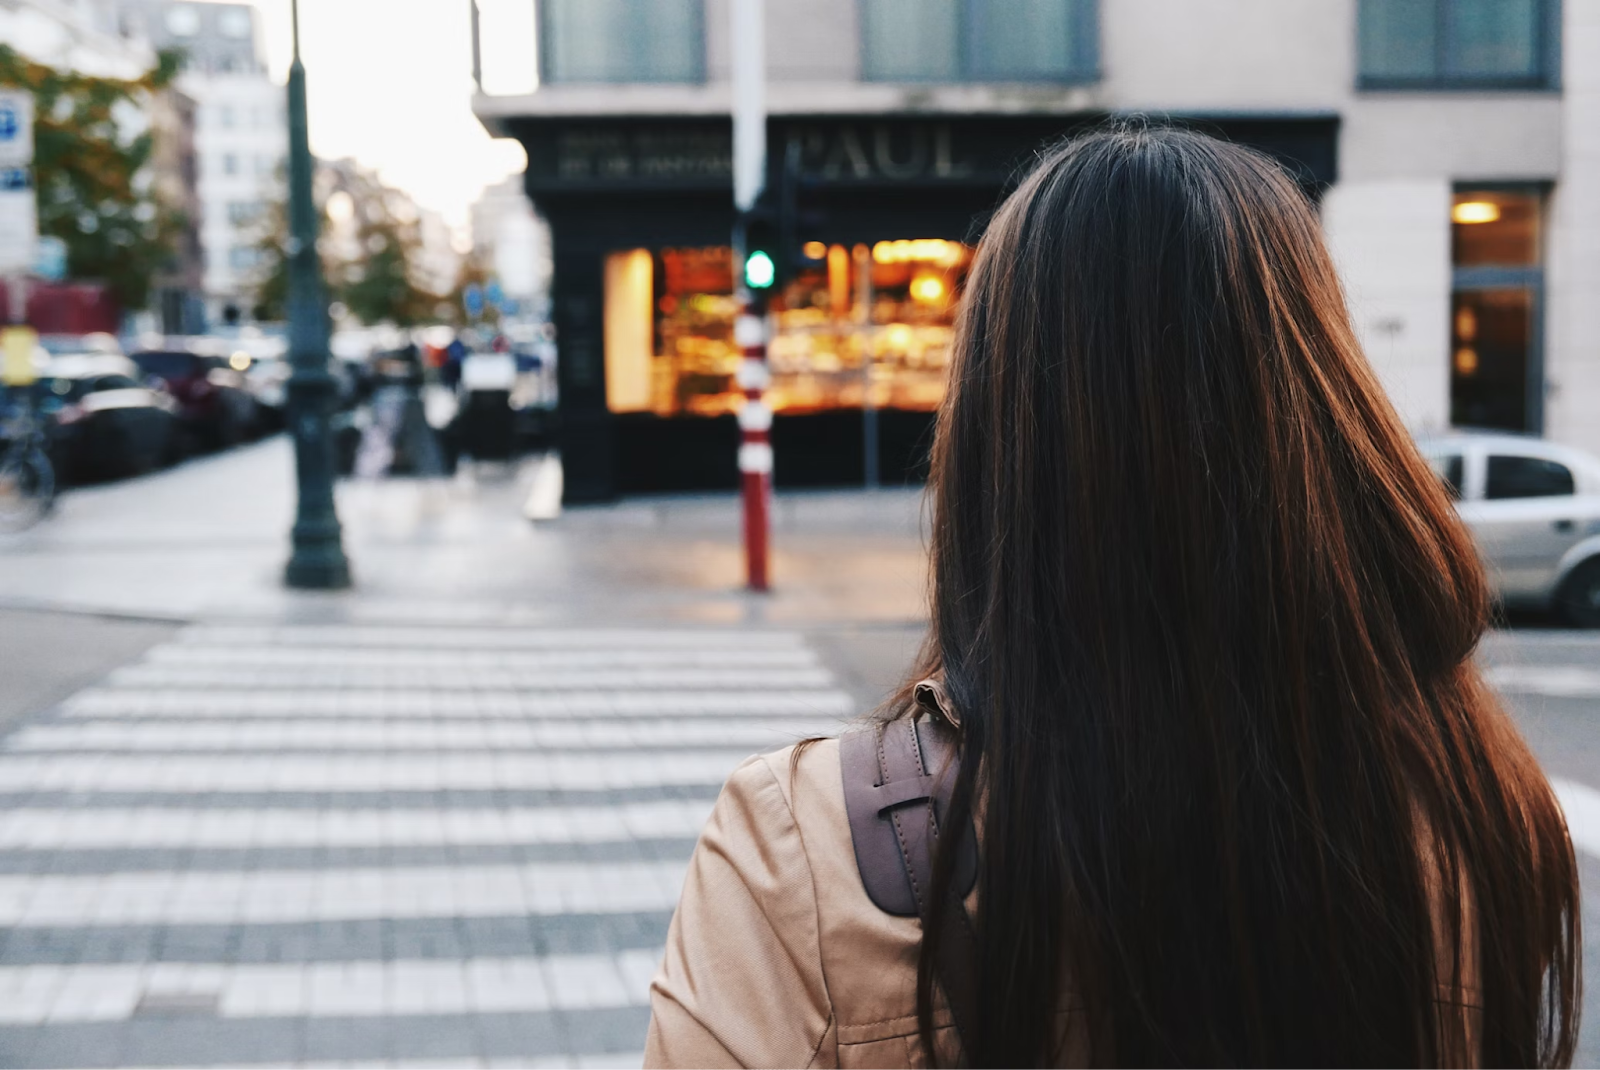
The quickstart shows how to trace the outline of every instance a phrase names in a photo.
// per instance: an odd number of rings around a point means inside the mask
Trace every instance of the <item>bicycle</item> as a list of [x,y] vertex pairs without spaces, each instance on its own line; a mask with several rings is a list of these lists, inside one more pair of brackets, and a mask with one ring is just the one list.
[[55,472],[48,455],[45,427],[35,412],[32,397],[23,395],[3,429],[4,450],[0,454],[0,532],[17,532],[32,526],[49,513],[54,504],[56,492]]

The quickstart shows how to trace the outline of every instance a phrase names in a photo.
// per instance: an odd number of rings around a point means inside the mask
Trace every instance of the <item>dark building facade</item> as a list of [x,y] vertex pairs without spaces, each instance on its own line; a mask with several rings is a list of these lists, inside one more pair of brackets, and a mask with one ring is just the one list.
[[[1042,148],[1105,116],[1083,115],[784,115],[768,122],[769,183],[791,183],[798,243],[820,254],[774,302],[774,476],[779,487],[860,484],[873,468],[883,482],[917,481],[923,475],[959,279],[991,212]],[[528,149],[526,191],[551,226],[554,264],[552,307],[560,354],[561,440],[569,501],[599,500],[621,494],[732,488],[737,484],[731,305],[714,300],[731,292],[731,123],[723,117],[608,116],[507,119],[502,128]],[[1209,115],[1182,120],[1276,155],[1314,196],[1337,178],[1338,119],[1333,116]],[[631,337],[650,359],[648,371],[633,377],[624,354]],[[619,379],[639,378],[631,399]]]

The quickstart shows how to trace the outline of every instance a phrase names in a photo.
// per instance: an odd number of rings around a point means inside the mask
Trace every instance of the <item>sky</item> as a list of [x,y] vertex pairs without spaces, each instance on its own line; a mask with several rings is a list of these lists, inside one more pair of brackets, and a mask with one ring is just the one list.
[[[324,158],[352,157],[377,171],[385,183],[408,192],[421,207],[437,210],[458,230],[466,225],[469,207],[485,186],[524,169],[527,156],[517,141],[491,138],[471,112],[472,78],[470,18],[468,0],[300,0],[301,55],[307,71],[309,132],[313,153]],[[278,82],[285,80],[292,53],[290,0],[253,0],[261,13],[269,71]]]

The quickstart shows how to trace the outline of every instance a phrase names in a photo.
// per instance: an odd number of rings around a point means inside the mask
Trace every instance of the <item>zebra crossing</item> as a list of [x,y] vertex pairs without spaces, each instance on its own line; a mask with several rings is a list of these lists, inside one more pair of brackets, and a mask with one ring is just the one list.
[[0,1065],[638,1065],[648,1018],[647,992],[695,838],[725,777],[746,755],[833,730],[857,708],[798,633],[699,629],[551,629],[290,624],[196,626],[0,740]]

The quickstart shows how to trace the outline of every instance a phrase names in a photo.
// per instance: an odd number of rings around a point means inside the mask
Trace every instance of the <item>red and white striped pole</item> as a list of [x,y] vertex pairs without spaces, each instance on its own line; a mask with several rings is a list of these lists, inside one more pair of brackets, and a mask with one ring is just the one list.
[[773,463],[773,453],[770,437],[772,413],[765,400],[765,391],[770,379],[767,357],[767,324],[764,299],[742,288],[742,308],[735,327],[736,341],[742,353],[737,380],[744,393],[745,402],[738,415],[741,437],[738,455],[743,507],[743,538],[746,560],[747,586],[754,591],[767,591],[769,587],[769,524]]
[[738,416],[742,435],[737,459],[742,484],[743,528],[748,588],[756,592],[769,590],[769,522],[773,459],[770,435],[772,416],[763,396],[768,384],[766,298],[746,286],[744,220],[755,206],[765,184],[767,165],[766,134],[764,0],[731,0],[731,46],[734,205],[740,222],[735,227],[735,283],[740,299],[740,314],[735,323],[735,341],[741,352],[738,380],[746,401]]

